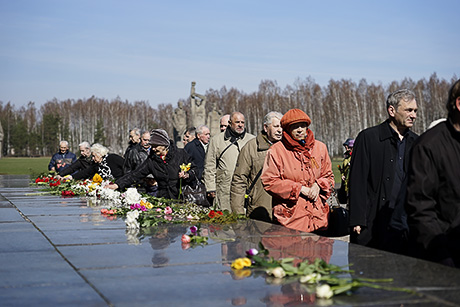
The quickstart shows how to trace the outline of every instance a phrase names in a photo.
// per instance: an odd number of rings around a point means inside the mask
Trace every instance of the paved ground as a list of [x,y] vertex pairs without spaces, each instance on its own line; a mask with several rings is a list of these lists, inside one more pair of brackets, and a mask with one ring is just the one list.
[[[0,176],[0,306],[230,306],[235,305],[258,306],[291,306],[325,304],[352,306],[457,306],[460,301],[460,271],[424,261],[382,252],[350,244],[344,241],[304,234],[261,222],[245,221],[229,226],[209,225],[210,242],[207,246],[187,249],[180,243],[180,237],[188,228],[183,225],[165,225],[140,231],[127,231],[121,219],[110,220],[100,215],[99,208],[90,207],[85,199],[37,195],[37,189],[28,185],[28,179],[20,176]],[[394,287],[407,287],[415,290],[416,294],[362,288],[350,296],[338,296],[329,301],[316,301],[297,280],[285,280],[282,284],[257,272],[246,278],[232,271],[229,266],[233,260],[244,255],[244,251],[257,245],[261,240],[275,258],[292,256],[313,259],[319,257],[336,265],[354,264],[355,276],[374,278],[394,278]]]

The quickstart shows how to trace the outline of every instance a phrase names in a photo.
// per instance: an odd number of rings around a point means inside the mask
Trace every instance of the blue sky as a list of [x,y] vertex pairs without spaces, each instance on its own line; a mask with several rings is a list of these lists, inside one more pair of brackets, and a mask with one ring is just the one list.
[[310,76],[321,85],[326,85],[330,79],[350,79],[356,82],[363,78],[370,82],[386,84],[409,77],[415,80],[429,77],[435,71],[439,78],[449,79],[455,74],[460,77],[460,38],[458,23],[460,1],[452,0],[425,1],[421,0],[401,1],[310,1],[232,0],[196,1],[40,0],[0,0],[0,101],[22,106],[33,100],[38,106],[55,97],[60,100],[96,97],[112,99],[118,96],[127,101],[145,100],[155,107],[162,102],[175,104],[179,99],[188,97],[192,80],[197,82],[196,91],[203,94],[210,88],[233,87],[248,93],[257,91],[261,80],[274,80],[283,88],[288,84],[293,85],[297,78],[305,79]]

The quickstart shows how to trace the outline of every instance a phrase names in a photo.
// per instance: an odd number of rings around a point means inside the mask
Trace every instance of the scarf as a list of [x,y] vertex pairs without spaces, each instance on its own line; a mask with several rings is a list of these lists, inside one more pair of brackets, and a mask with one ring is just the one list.
[[282,141],[287,150],[300,153],[308,159],[306,160],[311,162],[317,169],[319,166],[314,158],[315,157],[311,157],[311,150],[314,146],[315,140],[313,132],[307,128],[307,134],[305,139],[298,141],[292,138],[292,136],[285,130],[283,130],[283,134]]
[[243,139],[246,133],[246,129],[240,134],[239,134],[234,131],[229,127],[226,128],[224,138],[226,140],[230,139],[231,144],[232,143],[235,143],[237,140],[242,139]]
[[98,174],[105,180],[113,179],[113,178],[110,167],[108,166],[107,161],[107,155],[105,155],[102,159],[98,166]]

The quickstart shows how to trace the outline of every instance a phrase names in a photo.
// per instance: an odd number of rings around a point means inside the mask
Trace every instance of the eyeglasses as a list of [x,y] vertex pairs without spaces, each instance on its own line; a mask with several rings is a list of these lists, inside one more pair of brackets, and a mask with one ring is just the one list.
[[220,128],[227,127],[229,125],[220,125]]

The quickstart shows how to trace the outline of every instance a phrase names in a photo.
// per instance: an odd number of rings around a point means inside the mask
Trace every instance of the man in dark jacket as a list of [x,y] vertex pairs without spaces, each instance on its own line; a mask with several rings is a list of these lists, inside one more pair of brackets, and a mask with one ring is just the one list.
[[63,176],[75,174],[77,172],[86,168],[92,164],[94,163],[91,156],[91,147],[89,143],[87,142],[82,142],[79,146],[80,152],[80,156],[75,163],[73,163],[70,165],[64,168],[59,171],[59,176]]
[[406,173],[408,167],[409,153],[417,135],[410,130],[416,118],[417,106],[415,95],[412,91],[405,89],[391,93],[386,101],[389,118],[380,125],[363,130],[355,140],[350,169],[349,186],[350,225],[352,229],[350,236],[350,242],[398,253],[404,253],[407,246],[408,230],[406,214],[404,208],[404,203],[407,180]]
[[460,267],[460,149],[460,79],[452,87],[449,92],[447,105],[448,119],[425,132],[417,141],[413,147],[408,177],[407,201],[406,206],[410,231],[411,243],[415,243],[415,256],[442,263],[451,266]]
[[196,166],[197,170],[197,178],[201,181],[204,168],[204,162],[206,150],[208,144],[210,139],[210,129],[205,125],[200,125],[196,130],[196,138],[187,144],[184,149],[189,155]]
[[77,160],[76,155],[73,153],[69,151],[69,146],[67,141],[63,140],[62,140],[59,145],[59,152],[53,155],[51,159],[48,167],[49,171],[55,171],[59,172],[60,170],[73,163]]
[[141,134],[139,128],[134,128],[130,131],[129,136],[129,140],[127,149],[126,149],[124,154],[123,156],[125,159],[127,155],[130,150],[134,148],[140,141]]
[[142,164],[147,158],[149,154],[150,150],[150,131],[143,131],[141,135],[140,142],[133,146],[133,148],[126,153],[124,167],[124,174],[134,170]]
[[[131,172],[116,180],[114,184],[107,185],[110,189],[123,189],[130,186],[134,182],[146,178],[150,173],[154,177],[158,184],[157,197],[162,197],[170,199],[177,199],[179,196],[179,191],[181,180],[183,185],[191,183],[195,180],[195,168],[190,158],[184,149],[179,149],[169,137],[166,131],[162,129],[153,129],[151,133],[150,143],[152,147],[151,153],[146,161],[134,171]],[[186,171],[181,170],[181,165],[186,164],[191,163],[190,169]]]

